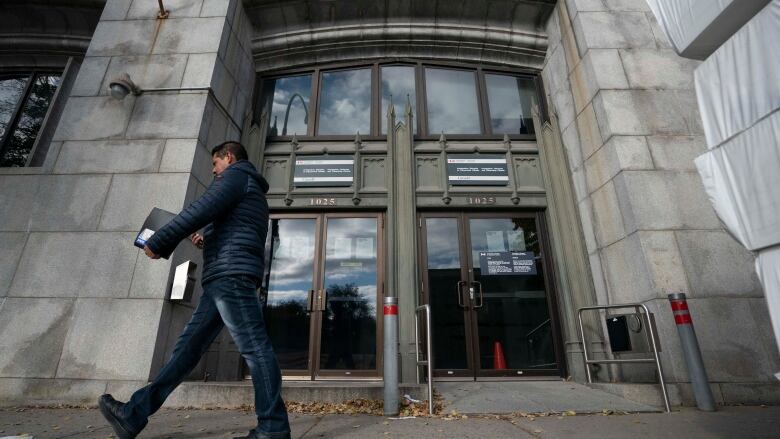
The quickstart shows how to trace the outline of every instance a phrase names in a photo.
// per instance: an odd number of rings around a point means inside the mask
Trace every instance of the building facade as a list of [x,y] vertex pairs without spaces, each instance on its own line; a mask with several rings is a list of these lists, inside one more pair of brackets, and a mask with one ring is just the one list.
[[[654,312],[665,376],[680,402],[692,399],[667,293],[686,292],[717,402],[771,402],[780,400],[774,376],[780,365],[763,294],[752,269],[753,258],[724,231],[707,200],[692,160],[705,150],[693,86],[694,62],[675,56],[644,0],[371,1],[166,0],[162,14],[156,3],[144,0],[5,1],[0,9],[0,335],[0,398],[4,401],[90,401],[106,391],[119,395],[146,382],[161,366],[197,302],[200,289],[187,301],[169,299],[175,266],[188,260],[201,264],[199,252],[184,242],[168,261],[149,261],[131,242],[152,207],[178,211],[205,191],[211,180],[210,148],[228,138],[243,141],[253,162],[269,181],[270,223],[261,296],[270,333],[287,381],[379,381],[387,361],[399,361],[402,382],[416,381],[414,314],[418,304],[432,305],[435,377],[444,380],[584,379],[583,342],[597,358],[636,357],[641,349],[620,353],[609,344],[606,314],[585,314],[583,341],[577,318],[579,307],[640,302]],[[245,378],[244,364],[227,334],[222,334],[189,378],[228,382]],[[653,366],[591,367],[599,380],[615,383],[615,392],[658,380]],[[383,358],[382,300],[391,295],[399,298],[399,359]],[[121,98],[112,96],[109,83],[126,73],[141,91]],[[642,333],[640,319],[627,325]]]

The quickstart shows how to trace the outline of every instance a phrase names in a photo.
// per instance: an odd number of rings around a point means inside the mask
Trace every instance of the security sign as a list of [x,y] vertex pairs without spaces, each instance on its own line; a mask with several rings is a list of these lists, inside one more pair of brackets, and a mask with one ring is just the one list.
[[334,155],[330,156],[306,156],[298,157],[295,163],[294,180],[295,187],[330,187],[351,186],[353,182],[354,164],[354,160],[352,156],[342,155]]
[[507,161],[505,155],[492,154],[453,154],[447,156],[447,171],[449,184],[453,185],[490,186],[506,186],[509,182]]
[[480,252],[480,274],[484,276],[497,275],[537,275],[536,264],[536,258],[533,252],[513,252],[502,251],[500,252]]

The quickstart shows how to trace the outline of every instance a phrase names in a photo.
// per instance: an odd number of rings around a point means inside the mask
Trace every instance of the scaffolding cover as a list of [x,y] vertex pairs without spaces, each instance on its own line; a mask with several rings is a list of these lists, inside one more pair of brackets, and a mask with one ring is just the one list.
[[696,165],[701,176],[705,190],[718,216],[734,237],[750,250],[756,250],[780,244],[780,108],[768,117],[718,147],[707,152],[695,160]]
[[671,42],[676,52],[683,57],[695,59],[705,59],[747,22],[762,8],[767,4],[770,0],[648,0],[648,4]]
[[[776,246],[762,251],[758,253],[756,261],[756,271],[761,282],[766,292],[766,298],[773,327],[776,340],[780,340],[780,293],[780,259],[780,246]],[[780,380],[780,372],[776,375]]]
[[774,0],[762,10],[745,26],[696,69],[695,78],[697,97],[708,147],[714,148],[733,136],[748,128],[780,107],[780,24],[780,0]]

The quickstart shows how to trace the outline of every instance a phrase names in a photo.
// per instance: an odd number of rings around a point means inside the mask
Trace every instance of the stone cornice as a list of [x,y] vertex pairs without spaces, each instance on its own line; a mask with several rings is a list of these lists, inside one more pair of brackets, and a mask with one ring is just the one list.
[[90,42],[90,37],[84,36],[48,34],[12,33],[8,34],[0,33],[0,53],[43,53],[56,54],[79,55],[85,54]]
[[405,23],[386,23],[324,27],[258,36],[253,39],[252,49],[259,70],[268,70],[299,65],[364,58],[369,59],[393,57],[420,57],[461,61],[474,61],[497,64],[541,68],[547,47],[547,35],[502,28],[458,24],[409,22]]

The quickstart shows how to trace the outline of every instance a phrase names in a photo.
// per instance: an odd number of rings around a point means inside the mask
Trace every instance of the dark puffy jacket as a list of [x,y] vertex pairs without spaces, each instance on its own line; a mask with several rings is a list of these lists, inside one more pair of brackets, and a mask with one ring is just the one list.
[[171,254],[180,241],[205,226],[203,255],[204,263],[202,278],[203,283],[226,275],[245,274],[260,279],[263,273],[264,248],[269,218],[267,202],[265,196],[269,186],[266,181],[249,161],[241,160],[226,168],[220,175],[216,176],[207,191],[158,231],[146,243],[153,252],[162,256],[167,256]]

